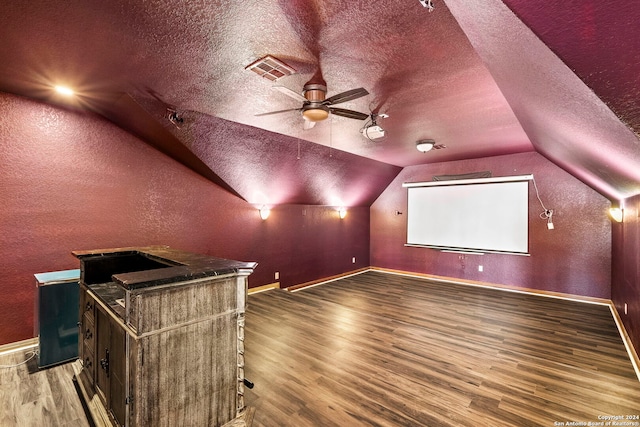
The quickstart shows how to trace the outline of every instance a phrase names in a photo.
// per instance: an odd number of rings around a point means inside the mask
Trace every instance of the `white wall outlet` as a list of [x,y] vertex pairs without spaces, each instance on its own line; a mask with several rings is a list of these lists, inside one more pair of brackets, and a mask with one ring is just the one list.
[[353,257],[352,259],[352,263],[354,263],[355,265],[356,261],[356,257]]
[[275,273],[274,277],[276,281],[279,280],[279,272],[275,272]]
[[483,265],[478,265],[478,270],[479,272],[483,272]]
[[624,306],[624,314],[627,315],[628,311],[627,303],[625,303]]

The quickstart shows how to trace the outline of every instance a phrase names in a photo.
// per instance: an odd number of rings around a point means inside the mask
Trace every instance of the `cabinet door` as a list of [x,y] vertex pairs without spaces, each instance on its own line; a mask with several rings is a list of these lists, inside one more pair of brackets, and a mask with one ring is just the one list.
[[112,415],[121,427],[125,425],[126,393],[125,385],[126,365],[126,335],[123,329],[116,324],[112,323],[111,333],[110,362],[110,385],[109,383],[110,405]]
[[124,331],[113,318],[106,313],[102,307],[97,307],[96,314],[97,341],[96,346],[98,365],[96,371],[96,389],[106,409],[117,424],[123,426],[125,422],[126,394],[125,385],[126,365],[125,361],[126,355],[126,335]]
[[96,352],[95,356],[97,364],[96,369],[96,389],[105,407],[108,409],[109,407],[108,403],[110,399],[109,390],[109,366],[111,357],[110,352],[110,336],[111,334],[110,319],[102,307],[96,304],[96,330],[97,334],[96,341]]
[[[80,360],[84,362],[86,356],[85,351],[90,350],[92,356],[95,350],[93,346],[93,337],[95,336],[94,319],[94,301],[87,293],[86,287],[80,285],[80,295],[78,316],[80,321],[79,330],[79,338],[78,351]],[[90,380],[93,382],[93,375]]]

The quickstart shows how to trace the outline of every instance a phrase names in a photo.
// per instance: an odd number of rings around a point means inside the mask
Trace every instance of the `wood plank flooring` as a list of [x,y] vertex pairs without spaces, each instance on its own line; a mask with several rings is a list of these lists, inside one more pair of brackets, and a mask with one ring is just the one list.
[[[89,426],[82,406],[72,382],[73,372],[71,364],[64,364],[48,369],[38,370],[36,360],[32,358],[28,363],[9,368],[0,368],[0,427],[7,427],[85,427]],[[30,356],[21,351],[3,355],[0,359],[0,365],[4,366],[17,364],[26,360]]]
[[254,426],[549,426],[581,422],[598,422],[603,415],[640,415],[640,386],[608,307],[583,303],[460,285],[436,283],[421,279],[376,272],[369,272],[293,293],[275,290],[249,296],[246,332],[246,375],[256,386],[246,394],[247,404],[256,407]]
[[[288,426],[555,426],[563,423],[596,422],[604,415],[640,415],[640,384],[634,372],[608,307],[480,288],[442,283],[378,272],[369,272],[292,293],[277,289],[250,296],[246,322],[246,375],[256,386],[246,390],[246,403],[255,409],[253,427]],[[13,368],[0,370],[0,426],[88,426],[71,380],[73,373],[69,364],[38,371],[33,362]],[[0,366],[24,361],[24,354],[14,353],[0,358]]]

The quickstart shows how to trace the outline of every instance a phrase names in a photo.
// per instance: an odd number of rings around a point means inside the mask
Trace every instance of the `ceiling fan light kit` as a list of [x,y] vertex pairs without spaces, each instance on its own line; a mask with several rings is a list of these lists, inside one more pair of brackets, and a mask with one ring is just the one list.
[[328,118],[330,111],[328,107],[324,105],[318,105],[310,104],[304,106],[302,110],[302,114],[305,119],[311,122],[316,122],[324,120]]
[[302,107],[276,111],[259,114],[255,116],[262,116],[293,111],[300,111],[305,121],[304,129],[310,129],[317,122],[322,121],[328,118],[330,114],[358,120],[365,120],[369,115],[355,111],[332,106],[356,99],[370,94],[363,88],[359,88],[339,93],[326,99],[327,85],[311,80],[304,85],[302,95],[290,89],[283,86],[274,86],[275,89],[294,99],[302,102]]
[[308,101],[302,108],[302,114],[305,119],[312,122],[316,122],[324,120],[328,118],[330,111],[328,107],[322,104],[325,100],[325,96],[327,89],[325,85],[319,84],[306,84],[303,89],[304,98]]
[[320,84],[306,84],[303,88],[303,93],[306,100],[312,103],[321,103],[325,101],[325,97],[327,90],[327,86]]

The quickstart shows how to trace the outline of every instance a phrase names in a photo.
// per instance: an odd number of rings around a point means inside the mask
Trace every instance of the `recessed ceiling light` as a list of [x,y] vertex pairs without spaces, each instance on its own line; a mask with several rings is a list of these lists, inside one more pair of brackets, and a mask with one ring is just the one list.
[[71,89],[69,87],[57,85],[54,88],[56,92],[66,96],[71,96],[75,94],[75,92]]

